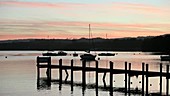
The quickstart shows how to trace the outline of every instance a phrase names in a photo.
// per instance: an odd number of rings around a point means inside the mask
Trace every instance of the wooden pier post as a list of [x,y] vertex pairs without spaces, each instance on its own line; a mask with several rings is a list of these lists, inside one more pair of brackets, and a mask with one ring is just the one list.
[[47,82],[50,87],[51,83],[51,57],[39,57],[38,55],[37,60],[37,83],[39,86],[38,82],[39,84],[40,74],[40,68],[43,68],[40,66],[43,66],[39,63],[46,63],[46,65],[45,65],[47,69],[46,73],[47,77],[47,81],[49,82]]
[[167,67],[166,70],[167,74],[166,79],[166,96],[170,95],[169,94],[169,74],[168,76],[169,72],[169,65],[165,66]]
[[37,89],[41,88],[40,87],[40,73],[39,60],[39,55],[37,58]]
[[71,61],[71,91],[73,91],[73,58]]
[[144,87],[144,79],[145,73],[144,75],[145,67],[145,63],[142,63],[142,96],[145,96],[144,89],[145,85]]
[[48,67],[47,71],[48,73],[47,72],[48,76],[48,81],[51,82],[51,57],[49,57],[48,62]]
[[149,84],[148,75],[148,64],[146,64],[146,96],[148,96],[148,90],[149,92],[148,87],[148,82]]
[[127,94],[127,62],[125,62],[125,94]]
[[86,61],[84,59],[82,62],[83,71],[82,69],[82,83],[83,89],[85,89],[86,81]]
[[110,95],[112,96],[113,94],[113,62],[110,61]]
[[98,95],[98,61],[96,61],[96,95]]
[[62,59],[60,59],[59,62],[59,68],[60,66],[59,71],[60,76],[59,81],[59,90],[61,90],[62,84]]
[[47,79],[48,83],[47,81],[48,86],[51,86],[51,57],[49,57],[47,61],[48,63],[47,72],[46,70],[47,77]]
[[105,83],[106,72],[104,72],[103,76],[103,80],[104,88],[106,88],[106,81]]
[[130,91],[131,79],[130,81],[131,73],[131,63],[129,63],[129,70],[128,74],[129,72],[128,81],[128,90],[129,96],[130,96]]
[[160,96],[162,96],[162,63],[160,63]]
[[37,58],[37,77],[38,83],[40,78],[40,74],[39,61],[39,55]]
[[64,69],[66,74],[65,81],[66,83],[68,78],[69,77],[69,73],[68,73],[67,69]]

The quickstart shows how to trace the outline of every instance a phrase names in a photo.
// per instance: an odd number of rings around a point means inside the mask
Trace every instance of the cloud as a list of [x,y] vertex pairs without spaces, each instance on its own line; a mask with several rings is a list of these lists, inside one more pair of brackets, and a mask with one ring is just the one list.
[[82,29],[88,29],[88,25],[91,24],[92,28],[97,28],[102,29],[104,30],[105,28],[108,29],[114,28],[121,29],[125,28],[130,29],[130,28],[135,29],[141,29],[158,28],[168,28],[166,29],[170,28],[170,23],[159,23],[155,24],[157,23],[143,24],[125,23],[111,23],[101,22],[103,23],[95,22],[84,22],[78,21],[80,22],[76,21],[35,21],[13,20],[4,20],[0,21],[0,26],[1,28],[6,27],[11,27],[11,28],[15,27],[26,28],[24,27],[31,28],[46,28],[46,26],[49,30],[52,26],[52,28],[62,28],[69,27],[67,28],[74,27]]
[[112,6],[115,8],[119,8],[120,10],[120,8],[126,10],[130,9],[133,10],[141,11],[148,12],[159,12],[163,11],[163,9],[156,6],[148,5],[144,4],[132,3],[116,2],[111,4],[113,5]]
[[88,37],[88,25],[91,24],[91,28],[93,33],[93,37],[101,37],[105,38],[105,33],[109,34],[110,38],[119,37],[129,37],[146,36],[151,35],[155,36],[156,35],[167,34],[170,30],[170,24],[165,24],[161,23],[157,24],[139,24],[115,23],[106,23],[90,22],[86,22],[66,21],[31,21],[17,20],[19,21],[13,20],[2,20],[4,21],[0,21],[0,33],[2,36],[0,37],[11,38],[12,38],[12,36],[16,38],[41,38],[47,38],[49,35],[51,39],[52,38],[75,38]]
[[7,5],[11,6],[12,5],[18,7],[28,7],[32,8],[36,7],[45,8],[58,8],[70,10],[74,9],[75,10],[79,10],[79,8],[82,9],[86,9],[90,10],[89,9],[94,11],[96,10],[97,12],[97,10],[101,11],[102,9],[103,13],[105,11],[110,11],[110,12],[114,10],[121,11],[126,11],[124,10],[130,11],[128,10],[136,11],[140,13],[140,12],[144,12],[151,13],[149,14],[156,13],[154,14],[159,13],[157,14],[167,12],[167,8],[161,7],[150,5],[134,3],[119,2],[105,3],[92,4],[82,3],[66,3],[68,2],[60,3],[62,2],[57,3],[41,2],[31,2],[15,1],[0,1],[0,5],[3,6]]
[[60,3],[62,2],[57,3],[43,2],[31,2],[17,1],[0,1],[0,5],[3,6],[13,6],[11,5],[18,7],[26,7],[35,8],[33,7],[37,8],[35,7],[48,8],[58,8],[67,9],[79,7],[85,7],[89,8],[86,6],[92,6],[90,7],[95,6],[97,5],[95,4],[90,4],[76,3],[68,3],[64,2],[66,3]]
[[50,3],[36,2],[29,2],[15,1],[0,1],[0,5],[2,6],[3,5],[13,5],[19,7],[47,7],[54,8],[63,7],[61,5]]

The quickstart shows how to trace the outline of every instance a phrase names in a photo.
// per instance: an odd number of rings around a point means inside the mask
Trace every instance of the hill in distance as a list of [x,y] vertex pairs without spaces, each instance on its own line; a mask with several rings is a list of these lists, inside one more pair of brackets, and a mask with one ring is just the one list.
[[170,34],[164,34],[166,35],[154,36],[139,37],[133,38],[127,38],[109,39],[98,38],[88,39],[84,38],[78,39],[26,39],[12,40],[8,40],[0,41],[0,50],[59,50],[82,51],[87,50],[106,51],[142,51],[161,52],[169,52],[170,50]]

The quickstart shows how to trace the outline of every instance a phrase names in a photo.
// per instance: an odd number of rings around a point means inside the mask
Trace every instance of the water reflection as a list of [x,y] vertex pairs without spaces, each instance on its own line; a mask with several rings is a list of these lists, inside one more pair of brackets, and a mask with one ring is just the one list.
[[[39,94],[42,94],[47,91],[38,91],[38,92],[35,90],[52,90],[47,92],[54,93],[58,95],[59,92],[68,94],[64,96],[69,96],[71,92],[78,93],[80,92],[79,96],[82,95],[82,83],[75,83],[82,80],[81,77],[81,72],[74,72],[74,79],[75,81],[72,87],[72,91],[68,92],[71,88],[69,87],[71,86],[68,80],[70,80],[70,76],[68,77],[67,82],[63,81],[61,86],[60,87],[61,91],[56,91],[56,89],[59,89],[59,84],[61,84],[56,79],[59,73],[58,70],[53,70],[53,76],[52,76],[55,80],[50,83],[48,81],[46,78],[35,79],[36,75],[35,64],[35,59],[37,55],[41,55],[39,51],[32,52],[31,50],[30,52],[24,51],[15,51],[17,52],[11,51],[12,52],[6,51],[4,51],[0,53],[1,62],[0,60],[1,69],[0,67],[1,81],[1,92],[7,93],[11,92],[12,93],[14,91],[13,86],[15,86],[18,88],[16,91],[19,89],[23,91],[23,93],[32,91],[32,94],[38,94],[33,96],[39,96]],[[149,64],[149,70],[152,70],[159,71],[160,66],[158,65],[163,62],[163,72],[166,71],[166,65],[170,64],[170,62],[168,61],[160,61],[160,56],[158,55],[153,55],[135,52],[118,52],[119,54],[114,57],[100,57],[99,67],[107,68],[109,67],[108,62],[113,60],[114,64],[114,68],[123,69],[124,67],[124,62],[126,61],[132,63],[132,69],[135,70],[142,70],[141,63],[144,62]],[[108,85],[107,84],[109,80],[109,74],[106,75],[105,83],[104,84],[102,80],[103,74],[99,74],[99,85],[96,90],[98,91],[93,91],[96,95],[99,94],[104,91],[106,93],[103,95],[108,95],[110,90]],[[90,94],[88,90],[92,88],[93,89],[95,89],[95,84],[93,75],[93,72],[88,72],[90,73],[85,75],[87,75],[87,86],[85,86],[84,91],[84,95],[88,95],[91,96],[91,92]],[[124,92],[125,88],[123,88],[124,84],[124,76],[116,75],[114,75],[114,79],[117,83],[114,83],[113,94],[115,94],[115,89],[120,90],[120,92]],[[149,87],[149,92],[159,92],[159,77],[155,77],[148,80],[151,84]],[[79,57],[65,56],[67,57],[62,57],[63,61],[63,64],[68,65],[70,65],[70,61],[73,57],[74,61],[74,66],[82,66],[81,62]],[[136,77],[131,77],[132,82],[133,82],[131,86],[134,90],[136,89],[141,90],[142,83],[139,84],[139,80],[141,83],[141,76],[139,76],[137,81]],[[163,78],[163,92],[166,92],[166,86],[170,85],[170,84],[166,84],[166,80],[167,79]],[[57,64],[59,59],[61,59],[61,57],[52,57],[53,61],[53,64]],[[91,67],[95,66],[94,62],[90,62],[90,64],[86,66],[91,66]],[[46,70],[42,69],[43,76],[41,77],[44,77]],[[37,82],[37,89],[33,88],[35,87],[34,82]],[[63,77],[67,77],[64,71],[64,70],[63,71]],[[114,96],[117,96],[125,93],[121,93],[117,95]],[[89,87],[89,86],[92,82],[92,86]],[[22,82],[23,84],[21,86],[20,82]],[[9,56],[6,59],[5,56]],[[70,74],[70,72],[68,69],[68,73]],[[23,81],[27,81],[26,83],[24,82],[24,84]],[[139,93],[141,92],[136,91]],[[9,83],[12,82],[14,83]],[[29,87],[32,86],[31,88]],[[73,95],[76,96],[78,95]]]
[[51,82],[46,78],[38,78],[37,81],[37,90],[50,90],[51,88]]
[[[125,92],[125,88],[119,87],[112,87],[111,89],[110,85],[106,85],[106,84],[98,86],[95,86],[97,85],[92,83],[90,84],[86,84],[84,87],[83,84],[80,82],[73,82],[73,86],[71,83],[71,81],[67,81],[63,80],[62,83],[62,84],[67,85],[69,85],[72,90],[71,89],[71,94],[73,94],[73,92],[74,92],[72,88],[75,87],[81,87],[82,89],[82,95],[85,96],[86,92],[86,89],[95,89],[95,95],[98,96],[99,91],[108,91],[110,95],[111,96],[115,95],[114,94],[114,92],[119,92],[127,94]],[[60,80],[58,79],[52,79],[51,82],[46,78],[41,78],[37,79],[37,90],[51,90],[51,85],[59,85],[59,88],[60,92],[62,89],[62,85],[61,87]],[[131,88],[129,92],[126,92],[134,95],[136,94],[137,95],[141,95],[142,93],[141,88],[140,90],[137,86],[135,89]]]

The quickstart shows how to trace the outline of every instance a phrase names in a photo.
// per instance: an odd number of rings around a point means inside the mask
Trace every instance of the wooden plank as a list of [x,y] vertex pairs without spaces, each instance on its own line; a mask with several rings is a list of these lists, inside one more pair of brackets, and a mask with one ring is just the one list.
[[[150,77],[160,76],[160,72],[148,71],[148,72],[145,71],[143,72],[139,70],[129,70],[131,71],[127,70],[127,73],[131,73],[131,76],[142,75],[142,74],[146,75],[146,72],[149,78]],[[113,72],[111,73],[116,74],[125,74],[126,71],[123,69],[114,69],[112,70]],[[98,68],[98,71],[99,73],[110,72],[110,69],[108,68]],[[74,66],[73,69],[75,71],[83,70],[83,67],[81,66]],[[88,71],[96,71],[96,68],[94,67],[85,67],[85,70]],[[62,69],[66,69],[71,70],[71,66],[65,65],[63,63],[62,68]],[[51,69],[55,69],[60,68],[59,65],[51,65]],[[37,66],[40,68],[46,68],[49,66],[44,64],[42,65]],[[167,73],[166,72],[162,72],[162,74],[161,75],[165,77],[167,76]],[[134,73],[136,74],[133,74]],[[169,74],[170,76],[170,73]]]
[[37,60],[37,62],[42,63],[48,63],[50,59],[51,62],[51,57],[39,57],[38,55]]

